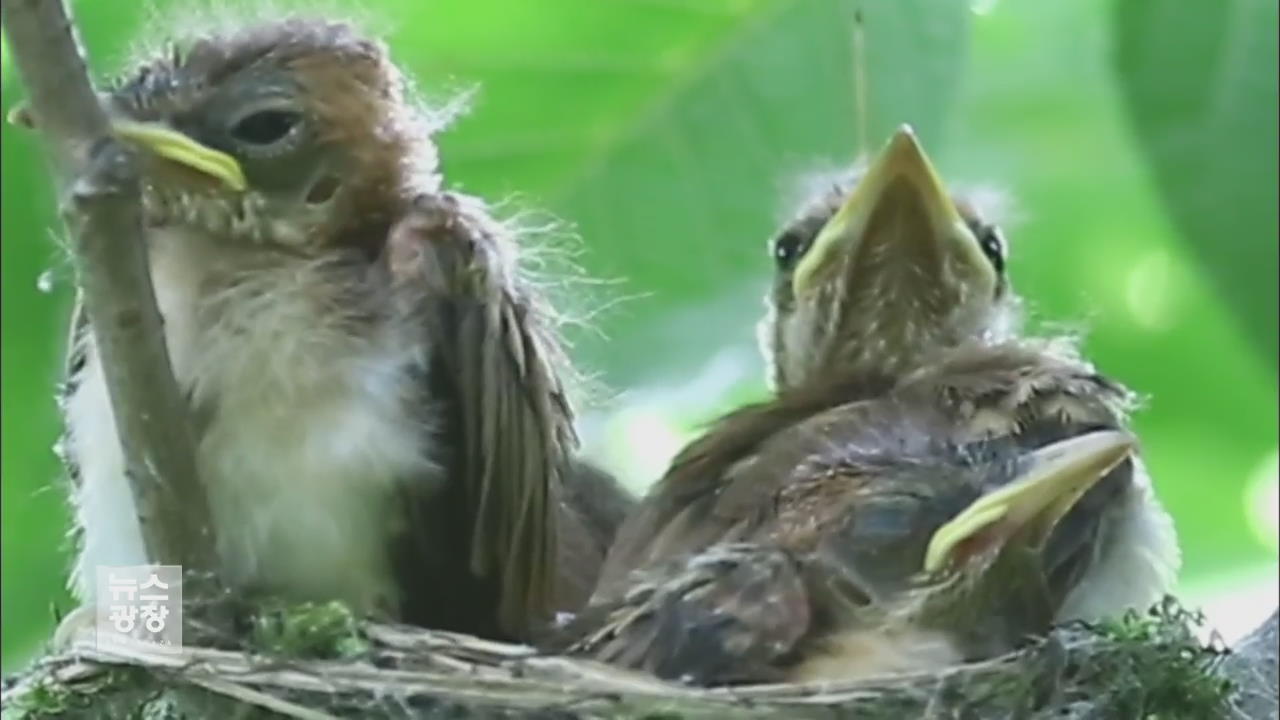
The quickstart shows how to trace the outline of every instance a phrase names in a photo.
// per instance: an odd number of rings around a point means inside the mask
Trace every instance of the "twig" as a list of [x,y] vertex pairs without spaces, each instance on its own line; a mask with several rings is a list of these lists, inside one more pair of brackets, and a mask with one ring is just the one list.
[[0,10],[15,65],[29,93],[30,113],[43,138],[63,195],[63,215],[74,237],[72,249],[81,285],[83,307],[87,311],[107,385],[148,556],[153,562],[208,569],[207,554],[211,548],[207,504],[196,474],[192,436],[185,405],[174,381],[142,241],[138,174],[132,156],[112,137],[106,116],[90,84],[81,51],[63,0],[6,0]]
[[[462,635],[400,626],[364,625],[361,633],[372,645],[355,660],[300,659],[198,647],[161,651],[134,644],[93,643],[84,639],[65,656],[46,658],[2,695],[0,705],[18,707],[41,686],[88,694],[92,708],[129,689],[73,690],[91,686],[115,668],[138,668],[151,680],[142,686],[152,698],[157,688],[176,698],[190,686],[293,717],[539,717],[824,718],[850,716],[871,720],[895,720],[906,717],[1021,717],[1030,719],[1077,720],[1099,717],[1275,717],[1275,619],[1249,637],[1224,665],[1220,651],[1202,647],[1182,614],[1165,613],[1116,635],[1088,626],[1066,626],[1012,654],[942,670],[849,681],[697,689],[582,659],[541,655],[530,648],[499,644]],[[1224,678],[1236,682],[1230,708],[1208,702],[1195,688],[1218,687]],[[77,715],[86,718],[115,717],[106,711]]]
[[192,679],[193,683],[208,690],[237,700],[244,703],[267,709],[288,717],[298,718],[300,720],[339,720],[334,715],[311,709],[235,683],[216,679]]

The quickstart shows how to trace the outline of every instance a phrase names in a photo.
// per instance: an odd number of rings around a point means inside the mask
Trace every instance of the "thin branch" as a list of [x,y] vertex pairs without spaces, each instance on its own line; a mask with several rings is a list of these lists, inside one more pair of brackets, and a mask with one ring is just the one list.
[[15,65],[29,94],[29,115],[42,136],[61,190],[64,217],[74,237],[72,246],[83,297],[103,369],[148,554],[153,562],[208,569],[207,554],[211,548],[207,503],[196,474],[192,436],[186,407],[174,381],[152,286],[141,229],[140,186],[134,157],[110,135],[108,120],[89,81],[83,56],[63,0],[6,0],[0,10]]

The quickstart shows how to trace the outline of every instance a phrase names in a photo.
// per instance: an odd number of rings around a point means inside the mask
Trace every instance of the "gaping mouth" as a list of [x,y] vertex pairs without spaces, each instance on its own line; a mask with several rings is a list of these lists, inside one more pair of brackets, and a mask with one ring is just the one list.
[[848,288],[883,286],[886,274],[894,273],[917,287],[894,287],[901,296],[943,285],[952,278],[946,274],[954,269],[964,272],[966,285],[980,292],[994,293],[998,277],[908,125],[900,128],[838,210],[817,235],[811,248],[800,260],[792,279],[795,296],[800,299],[816,292],[845,267]]
[[247,181],[239,162],[232,156],[199,143],[188,136],[159,123],[144,123],[122,120],[112,122],[112,129],[121,138],[134,143],[160,157],[186,167],[213,178],[235,191],[242,192],[247,189]]
[[1048,445],[1029,454],[1027,467],[1016,479],[980,497],[954,518],[936,531],[931,538],[925,555],[924,570],[934,574],[952,561],[963,562],[964,558],[988,548],[1001,546],[1016,534],[1041,547],[1060,520],[1086,492],[1133,452],[1135,440],[1130,434],[1120,431],[1098,431]]

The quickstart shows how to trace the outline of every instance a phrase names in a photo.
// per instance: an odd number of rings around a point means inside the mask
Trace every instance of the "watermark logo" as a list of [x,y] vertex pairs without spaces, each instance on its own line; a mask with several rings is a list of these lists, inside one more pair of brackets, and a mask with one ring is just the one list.
[[142,565],[113,567],[101,566],[97,568],[96,618],[95,627],[97,641],[100,645],[107,641],[117,644],[144,644],[154,649],[179,651],[182,644],[182,575],[180,565]]

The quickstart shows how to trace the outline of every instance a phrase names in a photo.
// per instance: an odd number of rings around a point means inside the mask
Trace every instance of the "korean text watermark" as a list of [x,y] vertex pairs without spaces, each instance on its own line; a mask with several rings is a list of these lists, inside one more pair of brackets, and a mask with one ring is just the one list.
[[100,645],[107,641],[118,644],[145,644],[156,649],[178,651],[182,644],[182,574],[180,565],[142,565],[138,566],[97,567],[95,626],[97,641]]

